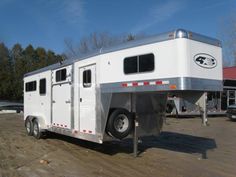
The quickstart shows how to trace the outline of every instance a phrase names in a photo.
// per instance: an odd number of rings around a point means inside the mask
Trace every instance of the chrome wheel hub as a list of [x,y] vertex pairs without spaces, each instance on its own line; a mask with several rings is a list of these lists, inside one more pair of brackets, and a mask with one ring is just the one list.
[[114,126],[117,131],[123,133],[121,132],[125,132],[127,129],[129,125],[128,117],[126,115],[122,114],[120,114],[117,118],[115,122],[114,121]]

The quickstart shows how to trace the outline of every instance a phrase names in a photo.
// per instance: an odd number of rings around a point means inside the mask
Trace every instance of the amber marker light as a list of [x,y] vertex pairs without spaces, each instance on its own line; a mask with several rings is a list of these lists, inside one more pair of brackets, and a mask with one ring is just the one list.
[[169,88],[172,89],[176,89],[178,87],[175,85],[170,85]]

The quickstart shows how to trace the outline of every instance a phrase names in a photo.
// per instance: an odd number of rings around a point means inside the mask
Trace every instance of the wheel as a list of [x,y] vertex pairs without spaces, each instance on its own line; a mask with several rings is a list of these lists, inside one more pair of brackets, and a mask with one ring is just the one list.
[[31,120],[30,119],[26,119],[25,123],[25,127],[26,129],[27,135],[32,136],[33,134],[33,124]]
[[33,122],[33,135],[36,139],[40,139],[42,136],[42,132],[41,134],[39,127],[38,122],[39,121],[35,120]]
[[166,113],[171,113],[173,109],[173,106],[171,104],[167,104],[166,109]]
[[107,125],[106,130],[108,134],[118,139],[122,139],[129,135],[131,132],[133,128],[133,121],[131,113],[124,109],[115,109],[111,114],[107,123]]
[[232,122],[236,122],[236,119],[235,118],[231,118],[230,119]]

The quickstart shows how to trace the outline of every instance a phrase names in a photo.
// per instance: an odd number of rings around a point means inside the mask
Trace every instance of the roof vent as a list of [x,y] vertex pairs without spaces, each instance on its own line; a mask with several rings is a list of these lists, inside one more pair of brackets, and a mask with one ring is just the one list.
[[188,32],[185,30],[181,29],[177,29],[175,32],[175,38],[188,38]]

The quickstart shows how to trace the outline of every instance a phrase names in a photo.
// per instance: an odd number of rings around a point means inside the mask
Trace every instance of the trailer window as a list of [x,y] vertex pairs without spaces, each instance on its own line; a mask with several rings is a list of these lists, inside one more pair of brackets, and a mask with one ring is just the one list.
[[32,82],[28,82],[25,84],[25,88],[26,92],[35,91],[36,91],[37,85],[36,81],[30,81]]
[[40,81],[39,86],[40,84],[39,89],[40,87],[39,91],[40,95],[45,94],[46,94],[46,79],[44,78],[45,79],[40,79]]
[[86,70],[84,71],[83,72],[83,87],[91,87],[91,70]]
[[146,54],[148,55],[143,55],[139,56],[139,72],[144,72],[153,71],[154,69],[154,55],[152,54]]
[[152,54],[145,54],[147,55],[142,55],[131,57],[129,57],[124,59],[124,73],[126,74],[137,73],[153,71],[154,69],[154,55]]
[[124,59],[124,70],[125,74],[136,73],[138,72],[138,58],[136,55],[135,57],[131,57],[127,58]]
[[58,82],[66,80],[66,68],[56,71],[56,82]]

